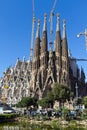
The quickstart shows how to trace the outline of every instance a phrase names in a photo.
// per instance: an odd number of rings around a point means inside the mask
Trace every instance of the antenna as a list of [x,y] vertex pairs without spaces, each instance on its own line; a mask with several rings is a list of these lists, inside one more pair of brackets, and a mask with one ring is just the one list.
[[80,37],[81,35],[85,35],[86,45],[86,51],[87,49],[87,29],[85,29],[85,31],[78,34],[77,33],[77,37]]
[[51,11],[50,14],[49,23],[50,21],[50,48],[52,51],[52,40],[53,28],[53,21],[54,11],[57,1],[58,0],[54,0],[54,3]]
[[34,4],[34,0],[32,0],[32,30],[31,39],[30,52],[30,67],[31,65],[30,69],[32,69],[32,65],[33,55],[34,41],[34,38],[35,26],[36,19],[35,14]]

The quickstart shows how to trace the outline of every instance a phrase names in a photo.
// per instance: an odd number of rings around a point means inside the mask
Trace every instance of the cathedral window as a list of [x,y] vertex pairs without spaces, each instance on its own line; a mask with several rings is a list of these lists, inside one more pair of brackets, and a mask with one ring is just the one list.
[[18,71],[14,72],[17,74],[18,74]]
[[65,69],[67,69],[67,65],[65,60]]
[[36,68],[36,62],[34,63],[35,65],[35,70]]
[[36,62],[36,69],[38,69],[38,62]]
[[21,76],[20,80],[23,81],[23,78]]
[[44,65],[46,62],[46,57],[44,57]]
[[66,81],[66,73],[64,71],[64,77],[63,78],[65,83]]
[[63,70],[65,68],[65,64],[63,60],[62,64]]
[[58,56],[58,65],[60,65],[60,58]]
[[67,65],[66,61],[62,61],[62,68],[67,69]]
[[38,67],[40,67],[40,60],[38,60]]
[[42,65],[44,65],[44,56],[42,59]]
[[34,65],[34,70],[36,66],[35,61],[33,67]]
[[24,71],[22,71],[21,73],[23,76],[24,72]]
[[14,81],[16,81],[17,77],[18,76],[14,76]]

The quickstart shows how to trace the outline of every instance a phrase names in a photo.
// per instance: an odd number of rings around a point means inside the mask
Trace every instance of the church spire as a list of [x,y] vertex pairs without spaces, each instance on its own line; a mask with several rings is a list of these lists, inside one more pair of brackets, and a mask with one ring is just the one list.
[[57,55],[61,55],[61,41],[60,28],[60,14],[57,14],[57,19],[56,30],[56,34],[55,47],[55,51]]
[[39,38],[40,36],[40,20],[38,20],[37,30],[36,34],[36,38]]
[[56,32],[59,31],[60,31],[60,14],[57,14],[57,23],[56,28]]
[[43,31],[46,31],[47,25],[46,24],[47,18],[47,14],[45,12],[44,17],[44,22]]
[[63,20],[63,30],[62,43],[62,71],[61,82],[64,84],[68,85],[69,83],[69,68],[68,55],[68,47],[66,33],[66,22],[67,21]]
[[62,36],[63,39],[66,38],[66,22],[67,21],[63,20],[63,38]]
[[38,20],[37,28],[36,37],[36,41],[34,51],[34,57],[39,57],[40,53],[40,20]]
[[[48,46],[47,39],[47,22],[46,24],[47,20],[46,22],[47,14],[44,14],[44,22],[42,34],[41,47],[40,51],[41,49],[40,54],[40,67],[43,68],[42,71],[42,85],[44,82],[46,77],[45,77],[47,72],[46,69],[48,64],[47,59],[48,61],[48,51],[47,44]],[[43,77],[43,75],[44,75],[44,76]]]
[[60,14],[57,14],[57,18],[56,31],[56,36],[55,45],[55,49],[56,63],[56,68],[57,74],[56,72],[57,76],[56,74],[57,79],[56,79],[58,83],[60,83],[60,79],[61,65],[61,40],[60,27]]
[[44,17],[44,23],[43,28],[42,41],[41,49],[41,53],[47,52],[47,27],[46,22],[47,14],[45,12]]
[[85,75],[84,70],[81,65],[81,80],[84,84],[85,82]]
[[62,56],[69,58],[68,57],[68,47],[66,34],[66,22],[67,21],[63,20],[63,30],[62,43]]
[[34,54],[33,67],[32,66],[33,71],[37,71],[40,66],[40,21],[39,19],[37,25],[36,38],[34,50]]

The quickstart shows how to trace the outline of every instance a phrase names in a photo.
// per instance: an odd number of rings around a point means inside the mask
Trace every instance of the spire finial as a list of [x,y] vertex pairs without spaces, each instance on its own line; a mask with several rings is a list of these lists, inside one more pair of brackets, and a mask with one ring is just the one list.
[[45,12],[44,17],[44,22],[43,31],[46,31],[46,26],[47,14]]
[[23,56],[23,62],[25,62],[25,56]]
[[19,56],[17,59],[17,63],[19,60]]
[[39,38],[40,36],[40,20],[39,18],[38,22],[36,35],[36,38]]
[[66,20],[64,18],[63,23],[63,38],[67,37],[66,36]]
[[60,14],[58,12],[57,17],[57,24],[56,31],[59,31],[60,29]]

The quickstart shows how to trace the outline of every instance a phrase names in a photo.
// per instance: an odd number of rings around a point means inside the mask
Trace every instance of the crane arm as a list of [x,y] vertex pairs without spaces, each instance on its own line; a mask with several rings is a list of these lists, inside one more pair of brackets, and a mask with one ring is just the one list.
[[86,51],[87,49],[87,29],[85,29],[85,31],[78,34],[77,37],[81,37],[79,36],[84,35],[85,36],[86,46]]
[[80,32],[82,33],[77,34],[77,37],[80,37],[81,35],[85,35],[85,32]]
[[87,61],[87,59],[80,59],[74,58],[70,58],[70,60],[82,61]]
[[32,28],[31,39],[30,52],[30,62],[32,62],[33,56],[33,52],[34,42],[34,38],[35,26],[36,19],[35,14],[34,4],[34,0],[32,0]]
[[32,9],[33,17],[35,17],[35,11],[34,4],[34,0],[32,0]]
[[50,21],[50,47],[52,50],[52,40],[53,28],[53,21],[54,11],[57,1],[58,0],[54,0],[54,3],[51,11],[50,14],[49,23]]
[[53,13],[57,2],[57,0],[54,0],[53,9],[52,7],[52,11]]

